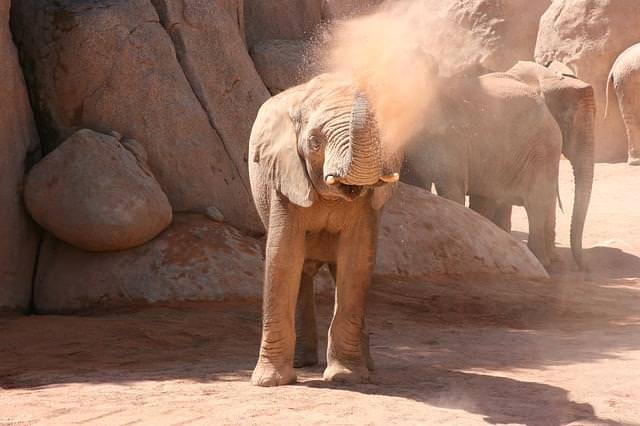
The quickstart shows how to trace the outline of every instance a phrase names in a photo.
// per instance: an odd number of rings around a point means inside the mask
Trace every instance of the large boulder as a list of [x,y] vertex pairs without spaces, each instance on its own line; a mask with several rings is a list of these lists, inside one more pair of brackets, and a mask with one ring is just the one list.
[[118,135],[112,136],[81,129],[34,167],[27,177],[24,196],[27,208],[35,220],[45,229],[60,239],[84,250],[95,251],[123,250],[146,243],[166,228],[171,223],[172,211],[167,198],[146,164],[146,152],[133,140],[120,141]]
[[30,304],[32,278],[39,238],[34,223],[30,220],[23,207],[21,194],[25,169],[36,158],[39,146],[37,131],[35,126],[24,80],[9,26],[9,16],[10,0],[0,0],[0,182],[0,311],[11,310],[26,310]]
[[249,48],[253,47],[256,43],[267,40],[276,39],[294,40],[309,39],[317,30],[322,21],[322,0],[244,0],[245,22],[246,37]]
[[376,7],[380,5],[385,0],[322,0],[322,14],[323,20],[329,22],[341,19],[347,19],[374,11]]
[[627,48],[640,40],[640,6],[637,0],[555,0],[541,18],[535,54],[536,61],[545,65],[554,60],[562,62],[571,68],[576,75],[594,87],[597,108],[596,133],[596,160],[600,161],[623,160],[627,158],[626,139],[623,123],[619,114],[613,112],[618,109],[614,104],[610,120],[603,121],[603,114],[606,101],[605,92],[608,74],[617,56]]
[[437,10],[439,15],[434,26],[424,30],[431,32],[427,35],[429,42],[429,47],[433,54],[443,62],[441,69],[447,74],[455,74],[469,69],[487,71],[505,71],[520,60],[533,60],[539,20],[549,4],[549,0],[463,0],[422,0],[427,7],[421,11],[429,21],[428,13],[429,9]]
[[161,21],[151,0],[23,0],[13,3],[12,24],[30,88],[39,126],[48,150],[52,150],[79,128],[89,128],[104,132],[114,129],[139,142],[148,151],[149,165],[177,212],[201,211],[213,205],[218,207],[230,223],[241,228],[259,232],[263,229],[250,196],[246,159],[250,126],[260,105],[269,96],[246,53],[241,32],[239,2],[230,0],[201,1],[153,0],[164,20]]
[[177,214],[171,226],[148,244],[126,251],[102,253],[85,252],[48,236],[42,246],[34,287],[34,305],[37,312],[70,312],[91,309],[142,305],[161,302],[177,303],[189,301],[258,298],[261,290],[264,264],[261,244],[258,240],[248,237],[231,227],[195,214]]
[[268,89],[274,95],[291,87],[304,83],[319,73],[318,68],[314,66],[311,51],[311,43],[305,40],[285,40],[276,39],[257,42],[250,51],[257,70]]
[[546,279],[549,275],[528,248],[485,218],[463,206],[432,194],[422,189],[399,183],[397,192],[386,206],[381,220],[376,270],[380,274],[440,280],[455,279],[459,277],[473,277],[481,274],[519,277],[526,279]]
[[[261,298],[264,266],[263,241],[249,237],[226,225],[196,214],[176,214],[172,225],[156,238],[143,246],[121,252],[93,253],[82,251],[48,235],[42,247],[35,283],[35,307],[38,312],[68,312],[98,308],[120,307],[156,303],[181,303],[189,301],[256,299]],[[544,279],[548,277],[544,269],[524,245],[473,211],[420,189],[401,184],[396,195],[385,208],[381,223],[376,273],[384,276],[417,278],[438,281],[476,277],[480,274],[508,276],[513,278]],[[324,271],[316,280],[317,290],[326,292],[332,285],[328,272]]]
[[244,181],[248,183],[247,148],[252,125],[260,107],[270,96],[255,68],[244,41],[243,26],[243,0],[152,0],[157,8],[162,24],[173,40],[178,58],[195,94],[207,113],[212,125],[217,131],[233,163],[237,166]]

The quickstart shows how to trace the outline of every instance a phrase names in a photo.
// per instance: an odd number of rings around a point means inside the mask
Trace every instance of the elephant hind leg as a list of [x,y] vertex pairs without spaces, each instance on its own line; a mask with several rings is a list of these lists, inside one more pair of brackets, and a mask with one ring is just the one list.
[[296,308],[296,340],[294,362],[294,367],[298,368],[318,364],[318,359],[316,313],[314,287],[314,278],[323,263],[321,262],[307,260],[304,264],[301,279]]
[[[366,323],[366,315],[362,318],[361,344],[363,355],[365,359],[366,365],[369,371],[373,371],[375,369],[375,365],[372,357],[370,353],[370,345],[369,334],[368,329]],[[333,278],[335,283],[337,283],[337,264],[330,264],[329,269]]]
[[495,223],[495,216],[497,208],[497,203],[493,199],[476,195],[469,195],[469,206],[471,209]]
[[624,113],[623,117],[626,129],[628,141],[628,165],[640,166],[640,123],[639,125],[635,114],[628,113]]
[[496,201],[492,199],[474,195],[470,197],[470,208],[490,220],[499,227],[507,232],[511,233],[511,220],[512,206],[508,204],[500,204]]
[[438,195],[442,197],[458,203],[464,205],[466,200],[466,191],[464,183],[442,182],[435,182],[435,187]]
[[502,229],[509,233],[511,232],[512,226],[511,218],[512,216],[512,205],[508,204],[501,204],[497,206],[496,212],[494,218],[494,223]]

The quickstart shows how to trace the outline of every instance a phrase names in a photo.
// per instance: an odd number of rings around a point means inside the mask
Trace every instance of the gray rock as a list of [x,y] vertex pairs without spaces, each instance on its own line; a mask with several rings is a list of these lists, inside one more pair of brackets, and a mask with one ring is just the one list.
[[39,142],[23,76],[9,26],[9,13],[10,1],[5,0],[0,2],[0,171],[0,311],[27,310],[30,303],[33,273],[39,239],[35,224],[30,219],[23,208],[22,195],[23,177],[27,166],[38,157]]
[[143,305],[162,302],[176,303],[191,301],[213,300],[256,299],[261,295],[264,261],[260,242],[239,232],[232,227],[211,221],[201,215],[189,214],[177,214],[171,226],[152,241],[142,246],[127,251],[91,254],[47,236],[42,248],[35,286],[35,307],[38,312],[70,312],[88,309]]
[[[150,0],[21,0],[13,2],[12,13],[15,37],[22,54],[41,133],[48,151],[52,150],[79,128],[89,128],[104,132],[114,129],[139,142],[146,150],[149,166],[168,197],[174,211],[200,211],[215,204],[234,226],[258,232],[263,228],[255,210],[249,189],[246,159],[250,126],[260,105],[269,96],[248,56],[243,42],[239,20],[241,11],[237,0],[154,0],[153,5]],[[162,24],[154,4],[163,16]]]
[[209,206],[205,211],[206,216],[213,221],[223,223],[225,219],[224,216],[217,207],[213,206]]
[[541,19],[534,60],[544,65],[555,60],[565,64],[582,80],[593,86],[596,102],[595,153],[596,161],[625,161],[627,154],[627,146],[625,130],[622,119],[616,108],[612,108],[607,120],[603,119],[606,100],[605,92],[609,71],[619,54],[640,40],[640,7],[637,0],[558,0],[553,2]]
[[423,278],[427,280],[449,280],[464,277],[473,278],[481,274],[540,280],[549,278],[547,272],[526,246],[480,215],[463,206],[432,194],[422,189],[399,183],[397,192],[385,206],[380,226],[376,272],[385,275]]
[[34,219],[45,229],[61,240],[85,250],[96,251],[124,250],[146,243],[167,227],[171,221],[172,211],[165,193],[143,162],[122,145],[115,137],[86,130],[80,130],[34,167],[27,177],[24,196],[27,207]]

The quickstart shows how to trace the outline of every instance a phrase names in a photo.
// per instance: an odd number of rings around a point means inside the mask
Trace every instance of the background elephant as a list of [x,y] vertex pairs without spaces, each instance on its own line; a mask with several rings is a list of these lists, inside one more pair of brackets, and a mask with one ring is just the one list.
[[[487,199],[487,205],[501,207],[507,205],[525,205],[529,219],[529,247],[544,265],[549,265],[555,242],[555,205],[557,191],[559,160],[562,147],[562,135],[554,118],[536,89],[506,74],[494,73],[475,78],[454,78],[441,80],[432,110],[427,116],[424,133],[408,146],[403,177],[404,182],[428,188],[434,184],[439,195],[464,204],[466,193],[475,198],[476,203]],[[473,206],[489,217],[496,219],[480,205]]]
[[[575,189],[570,238],[573,255],[578,264],[582,265],[582,237],[592,189],[594,172],[594,137],[595,105],[593,86],[576,78],[570,69],[558,62],[553,62],[547,67],[529,61],[520,61],[505,73],[541,91],[546,105],[558,124],[562,133],[562,153],[571,162],[574,173]],[[474,196],[470,196],[470,206],[483,213],[504,229],[510,233],[511,204],[500,207],[487,205],[487,200],[479,200]]]
[[611,85],[615,90],[617,96],[618,104],[625,125],[628,145],[628,165],[640,165],[640,42],[625,50],[616,60],[609,74],[607,82],[607,107],[605,111],[605,119],[610,105],[610,97],[613,92]]
[[[398,180],[399,162],[383,152],[378,126],[367,98],[348,81],[331,74],[323,74],[305,84],[289,89],[270,99],[260,109],[251,133],[249,171],[253,197],[267,232],[265,282],[263,301],[263,328],[259,360],[251,378],[254,384],[268,386],[287,384],[296,381],[293,365],[295,348],[299,365],[317,362],[315,326],[313,307],[313,277],[322,263],[330,264],[336,280],[336,295],[334,315],[329,331],[325,379],[359,382],[367,381],[369,375],[366,344],[361,344],[364,336],[364,298],[371,279],[375,257],[378,211],[391,194],[391,183]],[[300,299],[296,325],[296,302],[300,292]]]

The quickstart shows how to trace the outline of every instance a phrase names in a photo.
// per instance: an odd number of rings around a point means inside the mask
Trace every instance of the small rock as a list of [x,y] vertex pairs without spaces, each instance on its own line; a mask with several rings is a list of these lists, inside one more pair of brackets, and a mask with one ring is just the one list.
[[214,206],[209,206],[205,211],[206,216],[213,221],[223,223],[225,220],[224,216],[220,211],[219,209]]

